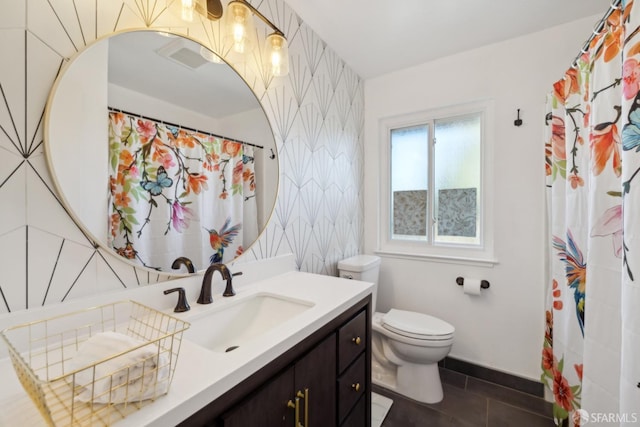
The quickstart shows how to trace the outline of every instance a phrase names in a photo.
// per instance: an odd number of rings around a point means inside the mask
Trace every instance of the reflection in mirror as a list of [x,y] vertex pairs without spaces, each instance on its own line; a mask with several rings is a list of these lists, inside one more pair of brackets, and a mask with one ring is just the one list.
[[76,221],[92,239],[136,265],[171,273],[174,260],[185,256],[200,270],[212,262],[229,262],[248,248],[264,228],[274,206],[278,178],[277,161],[270,157],[276,145],[268,121],[256,97],[239,75],[228,64],[210,62],[212,52],[201,55],[202,45],[178,36],[167,37],[152,31],[136,31],[117,34],[94,43],[74,58],[60,75],[50,96],[45,117],[45,149],[54,181],[64,203]]

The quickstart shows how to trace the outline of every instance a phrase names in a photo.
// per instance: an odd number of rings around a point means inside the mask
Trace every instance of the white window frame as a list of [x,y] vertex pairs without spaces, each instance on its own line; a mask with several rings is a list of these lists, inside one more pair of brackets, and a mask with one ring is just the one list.
[[[380,161],[380,199],[378,245],[376,253],[384,256],[408,259],[421,259],[486,266],[492,266],[497,263],[493,256],[493,207],[491,201],[491,195],[493,187],[492,141],[493,141],[494,105],[491,99],[464,104],[427,110],[415,113],[383,118],[379,121]],[[470,245],[445,243],[392,239],[391,220],[391,193],[390,189],[391,175],[391,130],[428,123],[433,123],[438,120],[478,113],[481,117],[481,150],[480,205],[478,209],[480,228],[480,245]],[[433,194],[429,194],[428,204],[432,216]],[[430,235],[433,239],[433,228],[429,220]],[[433,171],[431,167],[429,180],[432,181]],[[433,151],[430,147],[430,155],[432,159]]]

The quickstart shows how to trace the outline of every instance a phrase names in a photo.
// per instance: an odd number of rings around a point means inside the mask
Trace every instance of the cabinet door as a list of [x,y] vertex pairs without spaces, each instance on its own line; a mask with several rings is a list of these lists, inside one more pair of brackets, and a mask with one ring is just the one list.
[[309,353],[295,364],[295,393],[302,395],[307,391],[308,399],[304,403],[308,405],[306,415],[309,423],[304,423],[304,407],[301,413],[301,420],[305,427],[324,427],[336,425],[336,335],[334,332]]
[[293,399],[292,387],[294,379],[294,368],[291,367],[270,381],[255,392],[248,399],[236,406],[230,411],[222,416],[224,427],[246,427],[253,426],[276,427],[290,427],[295,425],[295,413],[294,409],[288,407],[287,403]]

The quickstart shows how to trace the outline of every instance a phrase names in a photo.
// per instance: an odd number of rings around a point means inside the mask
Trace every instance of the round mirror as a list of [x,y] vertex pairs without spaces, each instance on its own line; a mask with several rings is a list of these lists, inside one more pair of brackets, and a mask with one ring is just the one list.
[[65,206],[79,226],[97,243],[137,266],[170,273],[185,273],[180,260],[190,260],[197,271],[214,262],[230,262],[249,248],[266,225],[275,204],[278,179],[278,163],[274,154],[276,146],[268,119],[253,92],[235,70],[210,51],[189,38],[152,31],[143,30],[115,34],[93,43],[71,60],[60,74],[50,95],[45,114],[45,151],[55,185]]

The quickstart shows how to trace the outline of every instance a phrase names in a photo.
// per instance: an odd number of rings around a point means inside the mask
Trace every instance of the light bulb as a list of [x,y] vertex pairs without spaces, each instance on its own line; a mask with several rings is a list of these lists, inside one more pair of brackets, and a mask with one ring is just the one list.
[[225,14],[227,17],[226,32],[229,42],[233,45],[233,50],[239,53],[246,53],[252,49],[252,38],[255,37],[255,31],[253,26],[251,10],[246,5],[239,1],[231,1]]
[[181,0],[181,6],[182,4],[181,13],[181,17],[184,21],[191,22],[193,21],[194,17],[194,13],[196,2],[196,0]]
[[265,56],[265,61],[270,68],[270,71],[273,76],[283,76],[288,74],[289,70],[288,47],[286,38],[282,34],[273,33],[267,37],[266,41]]
[[234,44],[233,48],[236,52],[240,53],[244,53],[245,49],[245,44],[246,34],[244,25],[241,23],[235,23],[233,26],[233,38]]
[[271,62],[270,60],[273,69],[279,69],[281,65],[282,61],[282,57],[281,52],[275,51],[271,53]]

